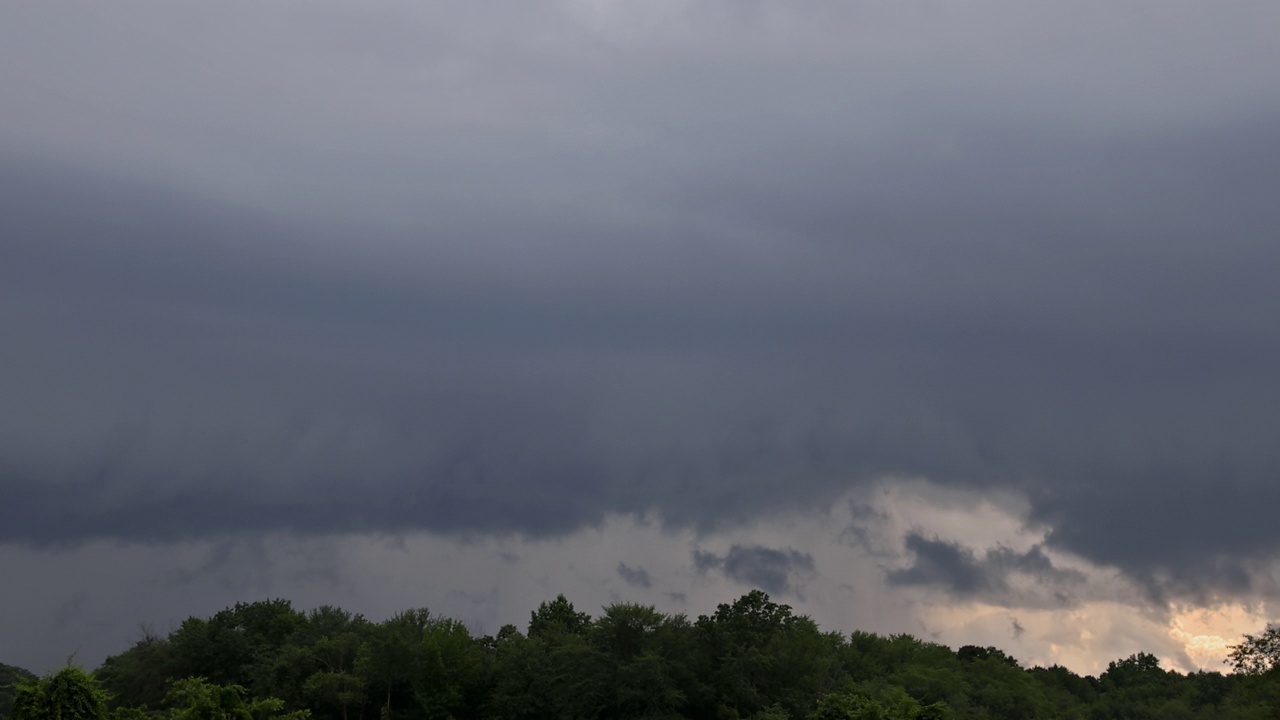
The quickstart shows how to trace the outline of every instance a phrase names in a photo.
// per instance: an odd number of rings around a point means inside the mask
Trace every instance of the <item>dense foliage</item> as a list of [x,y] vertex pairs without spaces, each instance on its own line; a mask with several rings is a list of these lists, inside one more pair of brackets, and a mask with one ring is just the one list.
[[15,687],[22,681],[33,681],[37,679],[35,675],[21,668],[0,663],[0,717],[6,717],[11,713],[13,705]]
[[58,672],[43,679],[19,681],[14,687],[14,696],[11,714],[12,720],[101,720],[107,713],[108,696],[93,678],[80,668],[68,666]]
[[756,590],[693,621],[637,604],[613,603],[594,619],[561,596],[536,608],[525,630],[506,625],[493,636],[475,637],[460,622],[422,610],[408,610],[378,624],[331,606],[302,613],[283,600],[236,604],[208,618],[189,618],[165,638],[151,633],[89,675],[71,666],[42,680],[1,665],[16,686],[16,702],[3,708],[15,720],[301,720],[306,717],[351,720],[582,719],[619,720],[627,718],[886,720],[1065,718],[1116,720],[1131,718],[1272,718],[1280,715],[1276,628],[1245,640],[1231,657],[1239,673],[1200,672],[1186,675],[1162,669],[1154,656],[1142,653],[1112,663],[1099,677],[1082,677],[1062,667],[1025,669],[998,648],[967,646],[955,650],[906,635],[822,632],[813,621]]

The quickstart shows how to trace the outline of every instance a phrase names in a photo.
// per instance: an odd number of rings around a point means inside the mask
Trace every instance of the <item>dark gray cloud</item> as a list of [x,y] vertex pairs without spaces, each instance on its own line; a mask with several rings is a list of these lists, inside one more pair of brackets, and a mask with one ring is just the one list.
[[[1280,547],[1268,510],[1280,503],[1279,293],[1272,269],[1280,265],[1280,99],[1273,5],[1247,2],[1211,13],[1191,3],[1140,4],[1141,12],[1086,1],[1069,10],[996,4],[966,12],[821,3],[807,9],[712,3],[670,15],[592,4],[308,9],[303,15],[237,2],[145,13],[34,6],[15,11],[0,33],[9,111],[0,128],[0,486],[0,541],[55,545],[102,537],[155,543],[279,530],[562,534],[619,513],[658,511],[672,525],[712,529],[793,507],[822,508],[847,489],[886,475],[922,475],[941,483],[1024,492],[1051,545],[1122,570],[1156,595],[1268,591],[1255,567]],[[900,582],[937,584],[966,595],[999,590],[1003,572],[1041,573],[1034,556],[974,556],[919,536]],[[715,560],[735,580],[786,588],[798,558],[743,548]]]
[[[927,538],[912,531],[904,540],[905,549],[913,556],[911,565],[905,568],[887,571],[886,578],[891,585],[936,587],[960,598],[989,600],[1016,606],[1068,606],[1080,601],[1075,591],[1084,585],[1086,577],[1078,571],[1056,567],[1039,544],[1022,553],[1007,547],[990,548],[980,557],[972,550],[958,543]],[[1032,582],[1031,590],[1015,588],[1012,582],[1017,575]],[[1018,633],[1018,624],[1014,620],[1014,633]]]
[[627,584],[635,587],[646,588],[651,587],[652,583],[649,573],[642,567],[631,567],[624,563],[619,562],[616,572]]
[[906,569],[890,571],[886,574],[890,583],[902,585],[929,585],[940,586],[961,596],[988,594],[1007,589],[1001,577],[993,577],[989,570],[978,562],[971,552],[954,543],[926,539],[918,534],[911,534],[905,540],[906,549],[914,554],[914,563]]
[[749,546],[733,545],[725,555],[721,556],[707,551],[695,550],[693,554],[694,565],[698,572],[704,574],[712,570],[722,571],[725,576],[742,584],[761,589],[776,596],[796,593],[805,576],[814,572],[814,561],[812,555],[789,548],[777,549],[760,546]]

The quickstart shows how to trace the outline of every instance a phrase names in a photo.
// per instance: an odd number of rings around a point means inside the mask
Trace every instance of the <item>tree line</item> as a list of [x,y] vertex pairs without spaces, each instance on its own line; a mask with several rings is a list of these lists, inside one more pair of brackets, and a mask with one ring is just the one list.
[[1111,720],[1138,719],[1280,718],[1280,628],[1273,628],[1236,646],[1230,659],[1237,673],[1166,671],[1146,652],[1113,662],[1098,677],[1081,676],[1061,666],[1025,668],[997,647],[964,646],[956,650],[907,635],[823,632],[813,621],[757,590],[694,620],[634,603],[613,603],[593,618],[560,596],[534,610],[525,629],[505,625],[494,635],[474,636],[463,623],[422,609],[406,610],[378,624],[334,606],[302,612],[283,599],[237,604],[206,618],[191,617],[165,636],[148,631],[128,650],[110,657],[91,673],[70,665],[44,678],[0,664],[0,719],[13,720],[590,720],[658,718],[705,720],[966,720],[1044,718]]

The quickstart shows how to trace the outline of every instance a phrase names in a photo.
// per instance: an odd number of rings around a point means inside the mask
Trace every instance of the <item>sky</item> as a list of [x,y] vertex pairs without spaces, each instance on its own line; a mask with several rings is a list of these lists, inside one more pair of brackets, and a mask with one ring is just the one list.
[[672,0],[138,2],[8,2],[0,33],[0,572],[0,661],[46,672],[72,657],[90,668],[152,631],[241,602],[283,596],[302,609],[334,604],[376,620],[422,606],[492,634],[562,592],[582,611],[628,600],[695,617],[758,587],[832,630],[911,634],[948,645],[997,645],[1028,665],[1057,663],[1091,675],[1140,650],[1158,655],[1167,668],[1222,670],[1226,646],[1280,618],[1280,282],[1280,5],[1267,1],[879,2]]

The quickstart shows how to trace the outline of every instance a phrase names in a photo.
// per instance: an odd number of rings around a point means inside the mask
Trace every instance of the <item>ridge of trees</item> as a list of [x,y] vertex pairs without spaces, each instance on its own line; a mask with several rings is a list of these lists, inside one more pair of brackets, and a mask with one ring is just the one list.
[[1162,669],[1155,657],[1144,652],[1113,662],[1098,677],[1080,676],[1061,666],[1025,668],[997,647],[964,646],[956,650],[907,635],[824,632],[809,618],[755,590],[694,620],[625,601],[605,606],[598,618],[577,610],[563,595],[538,605],[524,630],[508,624],[491,636],[474,636],[463,623],[422,609],[406,610],[378,624],[334,606],[300,612],[284,599],[237,604],[206,618],[190,617],[165,637],[148,631],[131,648],[109,658],[91,674],[70,665],[41,679],[19,668],[0,665],[0,717],[17,720],[480,720],[687,718],[699,720],[899,720],[1057,718],[1082,720],[1256,718],[1280,717],[1280,627],[1244,639],[1229,659],[1237,673],[1200,672],[1183,674]]

